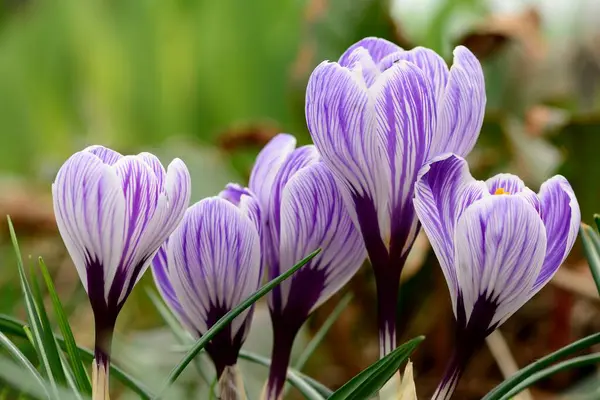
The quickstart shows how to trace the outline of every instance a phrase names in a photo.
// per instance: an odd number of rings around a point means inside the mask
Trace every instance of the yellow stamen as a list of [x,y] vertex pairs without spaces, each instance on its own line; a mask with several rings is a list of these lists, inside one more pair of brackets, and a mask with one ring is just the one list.
[[505,195],[511,194],[503,189],[505,188],[497,188],[494,193],[494,195],[500,195],[507,194]]

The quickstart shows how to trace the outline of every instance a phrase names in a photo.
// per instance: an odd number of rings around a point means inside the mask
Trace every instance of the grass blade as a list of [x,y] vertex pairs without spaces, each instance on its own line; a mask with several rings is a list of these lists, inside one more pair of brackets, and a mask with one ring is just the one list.
[[543,379],[564,370],[571,369],[587,365],[600,363],[600,353],[593,353],[595,354],[586,355],[567,360],[564,361],[535,373],[530,376],[519,383],[503,396],[502,396],[500,400],[509,400],[522,391],[530,386]]
[[30,276],[32,292],[36,308],[41,325],[42,346],[47,357],[50,368],[57,383],[63,387],[66,383],[66,378],[64,374],[62,362],[60,357],[59,350],[54,337],[51,324],[45,308],[43,298],[36,274],[31,268],[30,270]]
[[348,293],[342,298],[314,336],[300,355],[294,366],[295,370],[301,371],[307,361],[317,348],[331,328],[349,304],[353,297],[351,293]]
[[64,309],[55,289],[51,276],[41,256],[39,259],[39,266],[52,301],[55,315],[58,321],[59,326],[66,345],[66,350],[73,374],[79,391],[87,394],[91,394],[91,386],[90,379],[84,367],[67,317],[64,311]]
[[[306,397],[315,396],[312,398],[321,398],[326,399],[334,392],[322,384],[306,375],[292,368],[288,368],[286,380]],[[244,359],[269,368],[270,366],[270,361],[268,358],[243,350],[241,350],[239,354],[239,359]]]
[[596,224],[598,230],[600,231],[600,214],[594,214],[594,220]]
[[17,259],[17,263],[20,280],[24,296],[28,319],[32,329],[33,337],[38,356],[50,383],[52,390],[53,397],[58,399],[58,391],[52,369],[47,355],[43,346],[42,329],[38,314],[30,287],[25,274],[22,257],[12,222],[9,216],[7,216],[8,223],[11,239]]
[[212,326],[194,345],[190,351],[186,354],[182,360],[171,372],[157,399],[161,397],[172,383],[177,379],[187,366],[200,351],[205,347],[207,343],[211,341],[217,333],[227,325],[236,317],[251,306],[275,287],[284,280],[288,278],[299,269],[306,264],[321,251],[318,249],[306,257],[289,270],[283,273],[263,286],[252,295],[235,308],[230,311]]
[[25,356],[21,352],[8,338],[7,336],[0,332],[0,346],[4,347],[9,354],[22,366],[33,376],[36,381],[42,388],[46,393],[47,396],[50,396],[46,389],[43,379],[37,370]]
[[582,223],[581,225],[580,232],[585,254],[594,280],[599,294],[600,294],[600,239],[597,232],[596,232],[589,226]]
[[523,368],[503,382],[487,394],[482,400],[498,400],[524,380],[554,363],[560,359],[587,348],[593,345],[600,343],[600,333],[596,333],[572,343],[554,352]]
[[424,340],[424,336],[420,336],[410,340],[397,348],[386,356],[365,369],[345,384],[332,395],[328,400],[357,400],[368,399],[380,390],[384,385],[399,369],[402,363],[406,361],[415,348]]
[[[110,368],[111,377],[112,376],[134,392],[139,395],[141,399],[148,400],[154,396],[146,386],[130,375],[118,367],[111,363]],[[0,314],[0,331],[15,336],[27,339],[25,323],[8,316]],[[77,346],[82,361],[91,364],[94,358],[94,352],[86,348]],[[65,341],[62,337],[55,335],[58,344],[65,352],[67,346]]]

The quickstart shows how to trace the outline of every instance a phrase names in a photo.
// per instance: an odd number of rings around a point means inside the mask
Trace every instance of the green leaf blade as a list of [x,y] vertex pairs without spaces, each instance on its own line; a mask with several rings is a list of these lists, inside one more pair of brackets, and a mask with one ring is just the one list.
[[66,346],[66,350],[75,381],[80,392],[87,394],[91,394],[91,385],[89,376],[83,365],[69,322],[57,293],[48,269],[41,257],[39,259],[39,265],[43,278],[45,282],[52,301],[55,315],[57,319]]
[[406,361],[415,348],[424,340],[424,336],[419,336],[405,343],[386,356],[365,369],[349,381],[329,397],[329,400],[357,400],[368,399],[380,390],[385,384],[399,369],[402,363]]
[[595,283],[599,294],[600,294],[600,238],[597,232],[596,232],[589,226],[582,223],[580,229],[580,233],[586,257]]

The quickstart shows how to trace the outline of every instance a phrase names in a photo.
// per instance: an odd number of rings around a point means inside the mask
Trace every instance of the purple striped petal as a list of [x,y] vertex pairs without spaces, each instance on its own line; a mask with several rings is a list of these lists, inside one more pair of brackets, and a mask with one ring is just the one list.
[[576,239],[581,221],[580,209],[574,193],[568,181],[563,176],[555,176],[544,183],[540,189],[539,196],[541,203],[541,214],[547,233],[548,240],[547,253],[543,266],[532,290],[535,294],[539,290],[549,281],[570,252]]
[[54,210],[60,234],[73,261],[84,287],[93,301],[101,303],[105,302],[105,282],[112,281],[111,272],[117,269],[122,253],[123,245],[123,221],[125,217],[125,201],[119,179],[113,169],[98,157],[87,151],[74,153],[64,164],[59,171],[52,187]]
[[454,237],[456,245],[456,272],[463,302],[466,320],[468,322],[478,300],[482,299],[496,305],[496,311],[489,325],[498,326],[517,310],[531,297],[530,292],[543,264],[546,251],[546,232],[539,214],[529,203],[519,196],[487,196],[468,207],[458,222]]
[[367,37],[349,47],[340,58],[338,62],[341,66],[352,68],[355,61],[354,59],[354,54],[357,49],[362,48],[366,50],[375,64],[377,64],[388,55],[402,50],[400,47],[393,43],[384,39],[373,37]]
[[421,70],[413,64],[406,62],[400,62],[383,72],[380,79],[371,88],[375,103],[377,135],[383,139],[387,171],[384,177],[388,177],[386,192],[390,194],[376,203],[388,202],[387,207],[378,207],[379,224],[384,242],[389,244],[393,241],[400,240],[401,253],[406,255],[417,233],[417,221],[412,202],[414,186],[419,170],[427,159],[436,117],[436,109],[431,86]]
[[541,207],[539,198],[537,194],[525,186],[524,182],[518,176],[506,173],[498,174],[488,179],[486,183],[490,193],[498,195],[507,194],[522,196],[525,199],[539,212]]
[[94,145],[90,146],[83,150],[92,154],[93,154],[102,160],[106,164],[113,165],[123,157],[121,154],[113,150],[100,145]]
[[292,135],[286,134],[278,134],[264,147],[258,155],[250,176],[249,183],[249,188],[257,196],[262,208],[266,210],[270,202],[275,177],[285,159],[294,151],[296,144],[296,140]]
[[320,157],[314,145],[307,145],[294,150],[281,166],[274,180],[272,191],[271,200],[268,209],[269,231],[269,249],[268,256],[271,258],[267,261],[269,265],[269,278],[272,279],[280,274],[278,260],[281,220],[281,204],[283,191],[286,185],[293,175],[303,168],[319,161]]
[[223,198],[240,208],[251,220],[255,222],[259,234],[261,234],[263,227],[262,214],[263,212],[256,196],[247,188],[245,188],[238,184],[233,183],[229,183],[224,190],[219,193],[219,197]]
[[158,251],[152,261],[152,273],[156,286],[165,302],[184,326],[192,332],[194,332],[194,326],[185,313],[178,299],[174,289],[170,281],[169,270],[169,265],[167,261],[167,253],[168,239]]
[[154,155],[148,152],[144,152],[137,155],[137,157],[141,159],[151,168],[154,173],[157,180],[159,190],[161,193],[164,189],[164,182],[166,178],[166,172],[162,164],[158,158]]
[[306,99],[306,115],[308,127],[314,142],[324,160],[341,181],[346,185],[354,197],[365,198],[378,209],[385,209],[387,201],[386,186],[389,186],[390,174],[386,161],[383,138],[376,133],[376,115],[365,86],[354,73],[333,63],[324,63],[315,69],[308,83]]
[[483,121],[486,102],[484,75],[480,64],[476,57],[466,48],[462,46],[457,46],[454,51],[454,63],[450,70],[449,77],[444,96],[444,102],[439,105],[439,119],[431,152],[431,156],[447,152],[452,152],[465,157],[472,150],[478,137]]
[[[194,324],[197,332],[203,334],[221,317],[228,311],[238,305],[257,289],[260,283],[260,239],[254,224],[242,211],[229,202],[219,197],[215,197],[202,200],[189,208],[179,226],[170,238],[167,253],[171,283],[185,313]],[[231,325],[219,335],[228,337],[230,346],[244,338],[246,333],[248,310],[234,319]]]
[[435,99],[438,106],[443,105],[443,99],[446,89],[449,76],[449,71],[446,63],[435,51],[422,47],[417,47],[409,51],[403,51],[391,54],[380,61],[379,66],[382,71],[390,67],[395,63],[401,60],[407,61],[415,65],[422,70],[424,74],[432,86]]
[[466,208],[475,201],[489,195],[488,190],[484,182],[475,180],[471,175],[466,160],[459,156],[448,154],[436,158],[421,169],[415,188],[415,194],[414,203],[416,212],[434,250],[448,284],[455,314],[457,310],[457,301],[460,290],[456,273],[454,234],[457,222]]
[[345,207],[332,173],[323,163],[317,163],[301,170],[292,177],[284,189],[281,207],[281,225],[280,264],[281,272],[288,270],[300,260],[318,248],[323,249],[310,263],[276,288],[282,299],[276,314],[289,313],[295,318],[300,319],[304,318],[347,283],[364,262],[366,252],[361,236],[354,226]]

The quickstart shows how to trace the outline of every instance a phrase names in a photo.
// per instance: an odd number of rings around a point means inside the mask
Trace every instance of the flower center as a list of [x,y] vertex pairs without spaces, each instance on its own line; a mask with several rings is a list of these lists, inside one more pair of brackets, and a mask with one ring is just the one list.
[[494,195],[502,195],[504,194],[509,195],[510,193],[504,190],[505,189],[500,187],[495,190]]

